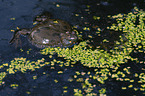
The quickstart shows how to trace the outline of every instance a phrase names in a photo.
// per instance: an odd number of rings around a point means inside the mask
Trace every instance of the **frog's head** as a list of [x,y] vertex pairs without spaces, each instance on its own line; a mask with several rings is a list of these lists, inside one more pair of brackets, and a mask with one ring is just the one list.
[[73,30],[70,35],[70,32],[66,32],[66,34],[61,34],[61,38],[63,46],[70,46],[74,44],[75,44],[78,39],[77,35]]

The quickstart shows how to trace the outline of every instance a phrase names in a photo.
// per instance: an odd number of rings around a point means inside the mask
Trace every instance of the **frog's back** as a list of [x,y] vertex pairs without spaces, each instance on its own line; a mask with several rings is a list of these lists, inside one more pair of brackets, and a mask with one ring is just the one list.
[[[54,47],[59,46],[59,47],[63,46],[66,47],[71,45],[71,42],[70,44],[65,44],[61,41],[63,40],[64,42],[63,38],[71,38],[72,30],[71,26],[66,22],[62,20],[56,19],[47,19],[46,21],[40,24],[37,24],[32,30],[30,38],[31,36],[31,42],[37,46],[38,47],[49,46]],[[75,39],[77,38],[76,34],[73,34],[74,37],[75,35]],[[68,43],[68,41],[66,42]],[[66,37],[63,37],[64,36]]]

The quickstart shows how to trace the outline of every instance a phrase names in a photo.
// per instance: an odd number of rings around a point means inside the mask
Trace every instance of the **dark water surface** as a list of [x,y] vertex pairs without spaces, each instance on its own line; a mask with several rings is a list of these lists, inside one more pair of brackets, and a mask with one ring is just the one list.
[[[89,35],[94,35],[95,30],[91,28],[92,25],[97,24],[99,27],[104,28],[109,25],[106,24],[107,20],[104,19],[109,15],[114,15],[120,13],[126,13],[130,12],[133,8],[135,6],[139,7],[140,8],[145,9],[144,5],[145,3],[143,0],[0,0],[0,64],[7,63],[8,63],[15,58],[20,57],[25,57],[29,60],[35,60],[43,58],[47,58],[39,53],[39,49],[31,45],[28,41],[26,37],[22,36],[22,43],[21,48],[25,51],[21,52],[19,47],[16,49],[14,45],[10,45],[9,42],[13,35],[13,32],[9,31],[11,30],[16,30],[17,27],[22,28],[29,28],[33,27],[32,22],[33,24],[33,19],[42,12],[44,11],[48,11],[49,12],[53,15],[52,18],[56,18],[64,20],[68,22],[73,26],[73,25],[77,25],[78,27],[78,31],[82,31],[83,32],[83,36],[84,40],[89,38],[86,37]],[[88,70],[79,64],[75,64],[77,65],[73,68],[69,67],[57,68],[53,70],[49,70],[51,69],[47,66],[40,69],[38,69],[34,72],[28,72],[25,74],[21,74],[23,73],[19,72],[13,75],[8,75],[5,79],[6,84],[4,86],[0,87],[0,96],[62,96],[73,96],[73,89],[77,88],[81,88],[81,83],[74,82],[68,82],[67,80],[72,78],[76,70],[81,70],[83,71]],[[133,91],[121,91],[120,87],[117,86],[121,86],[121,84],[117,82],[111,83],[108,82],[105,86],[108,87],[107,90],[107,96],[120,96],[123,94],[130,94],[130,96],[134,94],[140,94],[139,92],[135,93],[129,93]],[[96,16],[100,16],[103,18],[102,23],[97,23],[91,18],[95,15]],[[15,83],[20,85],[17,89],[12,89],[10,86],[11,83]],[[63,86],[68,86],[68,92],[64,94],[63,91]],[[84,31],[82,30],[85,26],[90,27],[90,29],[90,31]],[[65,72],[61,75],[58,75],[57,72],[59,70],[63,70]],[[89,13],[84,9],[87,9],[86,5],[90,5],[90,8]],[[103,36],[102,38],[99,38],[95,41],[100,42],[105,38]],[[30,49],[31,47],[30,55],[25,52]],[[37,80],[33,80],[32,76],[37,76]],[[44,70],[48,76],[41,74]],[[56,78],[59,82],[57,83],[53,82]],[[29,95],[25,92],[31,92],[31,95]],[[56,7],[57,5],[58,3],[61,7]],[[11,20],[11,18],[15,18],[15,20]],[[76,14],[80,14],[77,17]],[[85,22],[89,22],[86,25]],[[97,90],[100,87],[96,87]],[[139,96],[141,95],[136,95]]]

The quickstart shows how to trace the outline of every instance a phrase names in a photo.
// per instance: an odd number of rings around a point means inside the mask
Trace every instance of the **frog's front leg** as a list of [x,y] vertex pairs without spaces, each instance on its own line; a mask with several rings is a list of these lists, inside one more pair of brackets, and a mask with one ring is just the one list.
[[20,35],[25,35],[30,34],[30,30],[26,29],[21,29],[23,30],[19,30],[15,32],[12,38],[9,43],[11,44],[15,43],[16,45],[16,49],[18,45],[21,45]]

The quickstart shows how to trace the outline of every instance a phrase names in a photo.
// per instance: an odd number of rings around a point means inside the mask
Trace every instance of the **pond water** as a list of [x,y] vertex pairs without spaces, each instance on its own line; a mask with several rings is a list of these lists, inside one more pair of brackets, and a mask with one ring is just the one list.
[[[144,9],[145,2],[142,0],[136,1],[138,0],[127,0],[129,1],[123,0],[0,0],[0,56],[0,64],[8,63],[15,58],[21,57],[25,57],[29,60],[35,60],[43,58],[48,58],[39,53],[39,49],[34,46],[30,44],[25,36],[21,36],[22,44],[20,48],[16,48],[14,45],[10,45],[9,42],[12,37],[14,33],[10,30],[16,30],[17,27],[22,28],[33,28],[33,19],[38,15],[45,11],[51,12],[53,18],[61,19],[69,22],[72,26],[76,25],[79,32],[83,31],[82,36],[83,34],[83,40],[89,39],[88,34],[94,36],[93,40],[96,42],[95,47],[105,38],[111,38],[105,33],[103,34],[105,35],[94,40],[96,34],[95,33],[96,30],[91,27],[96,25],[103,29],[107,26],[106,22],[110,22],[106,19],[107,15],[112,15],[120,13],[127,13],[132,10],[134,6],[138,6],[140,8]],[[20,72],[12,75],[8,75],[5,79],[6,84],[0,87],[0,96],[62,96],[73,96],[73,88],[81,88],[81,83],[75,82],[70,82],[66,80],[72,79],[74,74],[77,70],[87,71],[87,68],[83,67],[82,65],[78,63],[73,68],[69,67],[65,68],[65,67],[60,68],[52,69],[48,66],[38,69],[34,72],[27,72],[25,75]],[[122,93],[127,93],[126,91],[122,91],[117,87],[121,84],[117,82],[111,83],[108,82],[105,86],[110,86],[107,90],[107,96],[121,96]],[[99,16],[103,18],[102,23],[98,23],[94,22],[93,16]],[[13,83],[19,84],[19,87],[16,89],[12,89],[9,85]],[[67,93],[63,94],[63,87],[68,85]],[[62,70],[65,72],[61,75],[57,74],[58,70]],[[89,27],[91,30],[83,30],[84,27]],[[33,80],[32,76],[37,76],[37,80]],[[43,74],[44,70],[48,74],[47,76]],[[53,81],[57,79],[59,81],[57,84]],[[88,12],[87,5],[91,6]],[[21,47],[23,50],[23,52],[19,51]],[[30,50],[29,55],[26,51]],[[95,88],[99,90],[99,86]],[[31,95],[27,94],[31,91]],[[58,58],[54,56],[53,58]],[[135,92],[131,94],[136,94]]]

